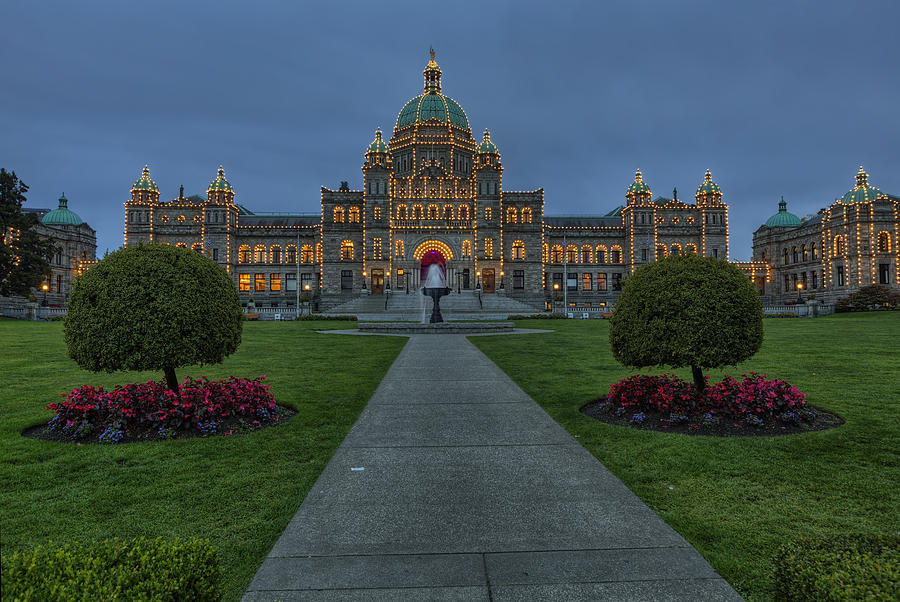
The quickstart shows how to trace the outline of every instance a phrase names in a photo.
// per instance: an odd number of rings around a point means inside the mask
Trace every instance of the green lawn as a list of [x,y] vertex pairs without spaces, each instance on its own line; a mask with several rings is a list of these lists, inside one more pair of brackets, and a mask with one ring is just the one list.
[[[674,528],[687,538],[739,592],[751,600],[771,600],[771,556],[781,543],[798,537],[850,533],[897,533],[900,529],[900,345],[900,312],[861,314],[843,314],[817,319],[766,319],[764,345],[755,358],[727,371],[735,375],[752,370],[787,380],[808,394],[808,402],[843,416],[847,423],[835,430],[783,437],[711,438],[640,431],[604,424],[578,413],[580,405],[606,393],[609,384],[634,372],[617,364],[609,349],[607,321],[517,321],[519,327],[553,329],[555,333],[511,337],[474,337],[470,340],[498,364],[553,417]],[[690,380],[689,370],[678,370],[679,375]],[[721,377],[721,371],[711,371],[714,380]]]
[[81,384],[113,385],[163,376],[153,373],[94,374],[80,370],[66,355],[61,323],[30,323],[0,318],[0,336],[4,349],[0,364],[4,387],[0,395],[0,545],[4,554],[50,540],[65,542],[113,537],[154,536],[196,536],[208,538],[219,548],[228,599],[239,599],[259,565],[358,416],[407,339],[403,338],[320,335],[313,330],[352,328],[343,322],[246,322],[241,348],[221,365],[180,369],[177,376],[252,377],[264,374],[277,400],[300,411],[289,423],[247,435],[112,446],[59,444],[21,438],[21,429],[50,419],[45,405]]

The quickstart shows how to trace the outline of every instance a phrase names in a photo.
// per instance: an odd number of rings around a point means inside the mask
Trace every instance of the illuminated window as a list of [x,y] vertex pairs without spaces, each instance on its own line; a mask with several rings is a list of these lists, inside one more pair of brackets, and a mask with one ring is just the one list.
[[674,224],[678,224],[680,220],[681,219],[677,216],[673,216],[671,220],[671,223]]
[[314,251],[312,245],[306,244],[301,246],[300,255],[300,262],[304,264],[312,264],[314,261]]
[[470,220],[470,207],[466,204],[462,204],[464,205],[460,205],[458,211],[459,219],[464,220]]
[[792,258],[794,263],[797,263],[799,260],[798,250],[796,246],[792,247]]
[[669,250],[670,255],[676,256],[676,257],[680,255],[681,253],[681,245],[677,243],[673,243],[670,248],[670,252]]
[[271,263],[276,264],[280,264],[282,258],[281,247],[278,245],[273,245],[270,250]]
[[695,223],[695,218],[691,216],[686,219],[687,224],[692,225]]
[[661,259],[666,257],[666,249],[665,247],[660,245],[656,247],[656,255],[657,259]]
[[374,220],[378,221],[381,220],[381,207],[376,205],[373,209],[373,216]]
[[443,208],[443,219],[447,219],[448,220],[453,218],[453,206],[449,204],[445,204]]
[[239,274],[239,291],[244,292],[249,292],[251,287],[251,274],[247,273]]
[[511,259],[516,260],[525,260],[525,246],[522,240],[515,240],[512,246],[512,254]]
[[517,223],[517,212],[515,207],[509,207],[507,210],[507,223]]
[[532,223],[532,211],[530,207],[523,207],[521,211],[521,221],[524,225],[524,223],[528,223],[528,224]]
[[256,245],[254,248],[254,263],[266,263],[267,248],[263,245]]
[[297,250],[295,245],[288,245],[285,250],[285,262],[289,264],[297,264]]
[[187,247],[186,243],[182,242],[179,242],[175,244],[176,248],[184,248],[186,249]]
[[382,239],[377,237],[372,239],[372,246],[373,258],[378,260],[382,259]]
[[889,232],[885,231],[878,232],[877,243],[878,252],[885,253],[891,253],[891,244],[890,236]]
[[412,208],[412,219],[423,219],[423,207],[419,204],[415,204]]
[[398,220],[404,220],[408,219],[408,210],[407,205],[401,204],[397,206],[396,212]]
[[581,249],[581,263],[587,264],[592,263],[593,259],[593,249],[591,245],[583,245]]
[[343,240],[340,246],[340,257],[342,261],[352,261],[354,257],[354,247],[353,242],[348,240]]
[[254,290],[257,292],[261,292],[265,291],[265,283],[266,279],[264,273],[256,273],[254,277]]
[[492,220],[492,208],[490,207],[485,207],[484,210],[484,221],[488,221]]
[[193,221],[197,223],[198,223],[202,220],[202,216],[199,214],[195,215],[194,214]]
[[177,217],[177,221],[181,223],[185,221],[186,218],[185,215],[180,215]]
[[843,236],[838,235],[834,239],[834,251],[835,255],[843,255],[845,251]]
[[493,238],[488,238],[484,240],[484,258],[488,259],[492,258],[493,250]]
[[563,250],[561,245],[553,245],[551,252],[551,263],[555,263],[558,264],[563,263]]
[[807,261],[808,259],[808,250],[805,244],[803,244],[802,243],[800,252],[803,261]]
[[[622,251],[620,247],[616,246],[610,250],[611,263],[616,264],[622,264]],[[616,275],[613,276],[614,282],[616,279]],[[620,273],[618,276],[621,277]]]
[[161,219],[162,222],[167,222],[169,221],[169,217],[167,214],[163,214],[160,219]]
[[427,219],[438,219],[439,215],[439,210],[437,204],[429,204],[427,210]]
[[282,276],[279,272],[278,274],[272,273],[274,274],[270,274],[270,291],[281,291],[282,285]]
[[191,245],[191,250],[200,253],[204,252],[203,251],[203,244],[198,242]]
[[548,263],[549,261],[549,247],[546,243],[542,245],[542,262],[544,263]]
[[596,262],[600,264],[605,264],[607,260],[607,249],[604,245],[600,245],[596,247]]
[[657,224],[659,224],[664,223],[665,219],[663,216],[657,216],[655,220]]
[[597,289],[601,291],[607,291],[607,273],[597,273]]
[[578,259],[578,250],[577,246],[573,245],[568,245],[566,249],[566,262],[571,264],[572,263],[577,263]]
[[348,223],[360,223],[360,212],[359,207],[353,206],[349,208],[348,215]]
[[697,253],[697,248],[695,244],[691,243],[688,243],[685,248],[686,252],[689,252],[695,254]]
[[323,247],[321,243],[317,243],[316,246],[316,262],[321,263],[322,263],[323,257]]
[[787,248],[786,247],[783,251],[783,264],[786,265],[789,263],[789,252]]
[[465,239],[462,243],[462,257],[471,257],[471,241]]
[[397,240],[395,243],[395,256],[398,258],[404,258],[405,254],[405,246],[403,240]]
[[591,273],[582,273],[582,290],[589,291],[593,290],[592,275]]
[[811,245],[811,256],[813,261],[817,260],[818,256],[816,245],[817,244],[813,243]]
[[333,208],[333,223],[344,223],[344,211],[343,207],[337,206]]

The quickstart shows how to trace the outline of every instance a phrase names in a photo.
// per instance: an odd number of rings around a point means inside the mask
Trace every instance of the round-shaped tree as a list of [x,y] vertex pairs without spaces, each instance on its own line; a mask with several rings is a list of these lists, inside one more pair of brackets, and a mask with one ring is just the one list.
[[236,287],[225,270],[204,255],[186,249],[157,244],[150,244],[122,249],[110,254],[78,278],[73,286],[64,325],[68,353],[81,367],[92,371],[143,370],[163,370],[169,389],[179,392],[175,368],[186,365],[219,363],[240,346],[243,321],[242,311]]
[[761,301],[749,279],[728,262],[709,257],[703,258],[690,253],[663,259],[639,268],[626,280],[610,321],[610,341],[614,357],[624,365],[634,367],[667,365],[676,368],[690,366],[697,391],[705,390],[704,369],[734,365],[751,357],[761,346],[763,334]]

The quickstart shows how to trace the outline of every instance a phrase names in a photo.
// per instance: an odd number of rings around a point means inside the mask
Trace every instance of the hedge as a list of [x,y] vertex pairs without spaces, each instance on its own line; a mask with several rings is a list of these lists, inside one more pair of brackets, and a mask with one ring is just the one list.
[[31,550],[21,551],[2,557],[2,600],[203,600],[220,600],[222,593],[221,583],[222,577],[215,550],[208,541],[194,538],[173,540],[139,538],[131,540],[108,540],[79,545],[68,544],[60,547],[51,543],[40,545]]
[[783,545],[774,558],[774,576],[775,598],[779,600],[813,602],[871,600],[895,600],[900,588],[900,534],[877,536],[855,535],[848,536],[806,539]]

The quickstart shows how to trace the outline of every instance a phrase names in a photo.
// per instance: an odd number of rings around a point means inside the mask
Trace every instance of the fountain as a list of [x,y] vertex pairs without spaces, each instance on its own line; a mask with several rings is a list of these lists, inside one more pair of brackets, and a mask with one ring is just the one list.
[[422,291],[423,295],[431,297],[433,301],[433,308],[429,323],[441,323],[443,320],[440,310],[440,297],[449,294],[449,288],[447,287],[446,268],[444,260],[441,254],[433,250],[427,253],[422,259],[420,276],[424,284]]

